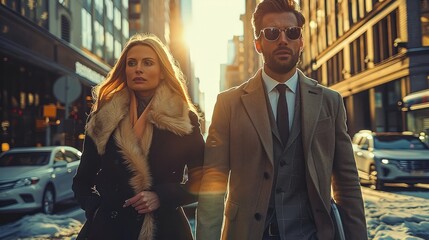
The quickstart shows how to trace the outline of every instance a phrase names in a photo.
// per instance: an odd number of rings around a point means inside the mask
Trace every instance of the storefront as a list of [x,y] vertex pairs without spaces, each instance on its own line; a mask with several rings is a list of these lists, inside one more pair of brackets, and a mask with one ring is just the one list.
[[111,68],[91,54],[83,51],[68,43],[54,36],[44,28],[39,27],[29,20],[10,10],[0,6],[0,66],[0,111],[1,135],[2,151],[6,150],[11,147],[24,146],[68,145],[81,148],[81,137],[84,131],[84,125],[92,103],[91,94],[91,87],[100,82]]

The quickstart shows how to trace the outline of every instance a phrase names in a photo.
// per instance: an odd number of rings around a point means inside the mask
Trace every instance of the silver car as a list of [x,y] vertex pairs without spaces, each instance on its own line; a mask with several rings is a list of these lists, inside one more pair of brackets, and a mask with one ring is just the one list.
[[354,135],[353,140],[353,145],[354,155],[360,178],[362,184],[370,184],[373,189],[382,189],[385,183],[404,183],[412,185],[418,183],[429,183],[429,147],[421,141],[418,137],[409,133],[396,133],[392,132],[380,133],[373,132],[366,130],[362,130]]
[[1,154],[0,157],[0,213],[8,213],[27,212],[36,210],[48,214],[54,213],[55,204],[61,201],[73,198],[72,184],[73,178],[80,162],[81,152],[73,147],[65,146],[51,146],[49,147],[41,147],[15,148]]

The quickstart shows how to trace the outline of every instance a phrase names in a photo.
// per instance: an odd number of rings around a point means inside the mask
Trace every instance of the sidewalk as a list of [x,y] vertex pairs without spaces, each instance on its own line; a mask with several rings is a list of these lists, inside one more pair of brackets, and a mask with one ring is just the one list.
[[429,239],[429,200],[427,199],[417,197],[401,195],[380,191],[373,190],[368,188],[362,188],[365,205],[365,210],[367,225],[369,239],[377,240],[381,239],[398,240],[406,239],[419,240]]

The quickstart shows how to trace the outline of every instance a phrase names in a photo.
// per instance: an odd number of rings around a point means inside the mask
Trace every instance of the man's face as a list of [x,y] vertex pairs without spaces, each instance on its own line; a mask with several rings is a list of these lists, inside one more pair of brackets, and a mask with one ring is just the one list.
[[[285,31],[281,31],[279,37],[274,40],[267,40],[262,32],[260,36],[255,42],[255,47],[258,52],[263,55],[266,73],[273,77],[277,75],[283,75],[288,73],[295,69],[300,56],[303,45],[303,40],[301,35],[298,39],[293,40],[287,37]],[[291,12],[283,12],[281,13],[270,13],[265,15],[262,20],[262,29],[270,27],[278,28],[282,30],[292,27],[298,27],[297,17]]]

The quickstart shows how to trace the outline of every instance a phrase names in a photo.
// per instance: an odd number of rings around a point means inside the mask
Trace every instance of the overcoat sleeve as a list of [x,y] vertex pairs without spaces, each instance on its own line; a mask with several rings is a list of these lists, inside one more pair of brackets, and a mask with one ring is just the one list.
[[187,149],[183,149],[186,153],[185,160],[187,168],[188,168],[187,181],[161,184],[154,186],[153,189],[157,194],[161,202],[162,206],[178,207],[193,203],[198,200],[198,192],[200,185],[202,174],[202,170],[204,154],[204,140],[201,134],[198,118],[193,112],[190,112],[190,117],[193,130],[191,134],[182,136],[182,141],[188,143]]
[[204,172],[197,209],[197,221],[196,238],[199,240],[216,240],[220,239],[224,210],[224,199],[226,191],[229,172],[229,152],[230,112],[222,98],[222,93],[218,98],[214,108],[212,122],[210,126],[209,133],[206,143],[204,161]]
[[367,239],[367,233],[365,216],[361,190],[357,172],[350,138],[347,132],[345,107],[341,96],[338,93],[338,113],[335,120],[335,152],[333,166],[332,186],[334,198],[337,203],[338,207],[341,211],[346,239],[354,239],[358,240]]
[[97,149],[94,142],[88,134],[85,135],[82,157],[76,174],[74,177],[72,188],[75,194],[75,197],[83,210],[85,210],[85,212],[87,219],[91,219],[95,211],[98,207],[100,203],[100,196],[94,188],[95,183],[96,185],[96,176],[100,169],[101,162],[101,158],[97,151]]

